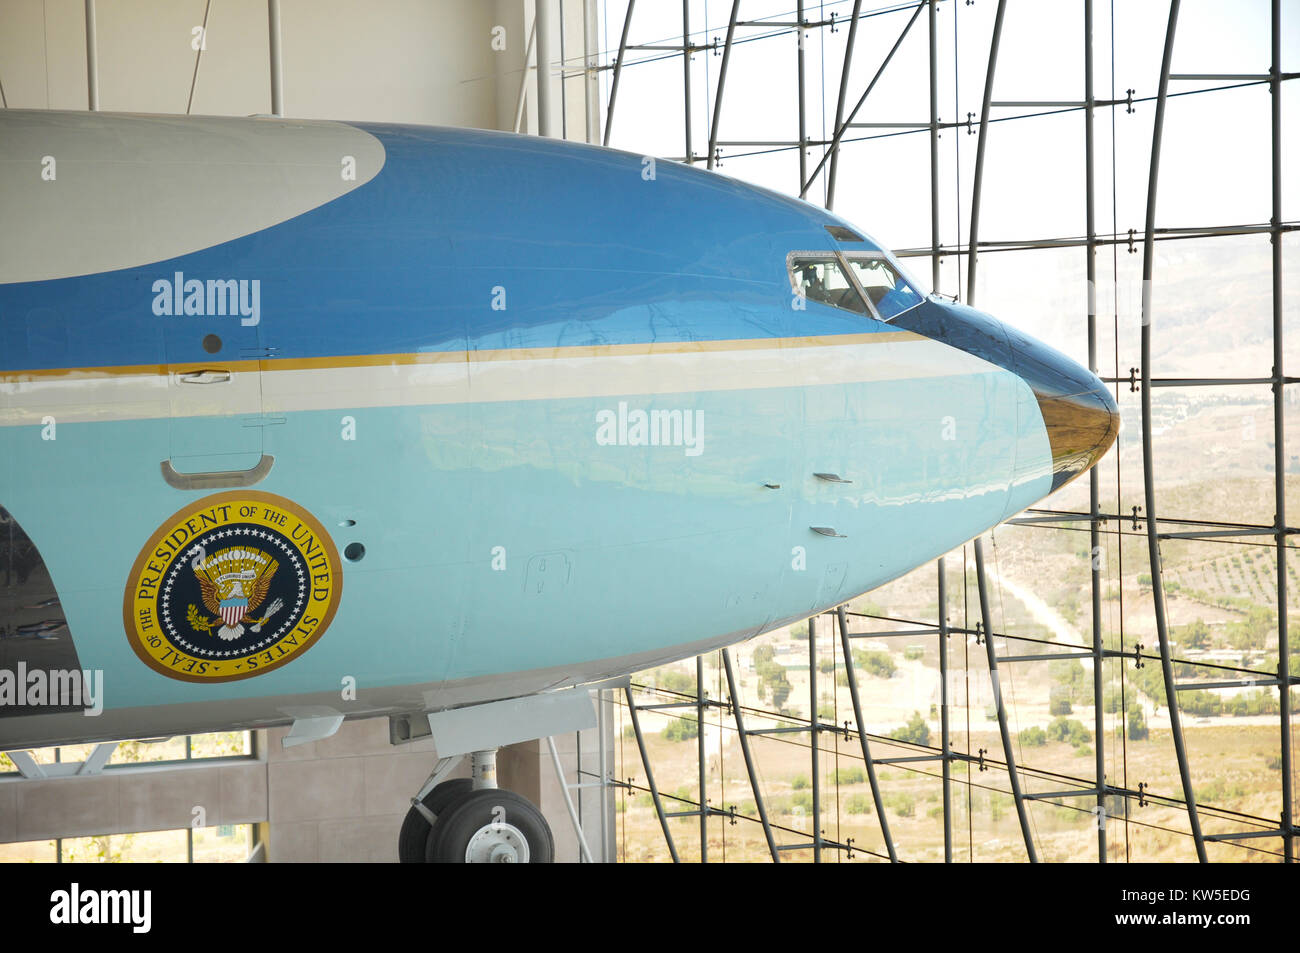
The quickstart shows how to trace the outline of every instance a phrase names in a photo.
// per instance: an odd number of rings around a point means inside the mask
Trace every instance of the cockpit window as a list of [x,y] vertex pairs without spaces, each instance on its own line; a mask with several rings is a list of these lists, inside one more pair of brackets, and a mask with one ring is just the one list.
[[880,252],[859,253],[809,251],[794,251],[787,256],[787,265],[793,291],[804,298],[886,322],[925,300],[893,263]]
[[853,275],[861,286],[872,306],[882,320],[886,321],[922,302],[922,296],[908,284],[890,262],[881,257],[867,257],[845,256]]
[[858,291],[847,277],[835,255],[829,255],[825,257],[802,256],[790,259],[790,272],[796,292],[807,299],[860,314],[868,314],[868,309]]

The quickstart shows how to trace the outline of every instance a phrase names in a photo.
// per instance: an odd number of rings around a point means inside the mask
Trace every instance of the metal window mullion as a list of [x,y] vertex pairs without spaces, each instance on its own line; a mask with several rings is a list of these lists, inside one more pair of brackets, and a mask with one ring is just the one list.
[[[988,602],[982,538],[974,539],[977,581],[988,662],[1000,732],[1009,778],[1026,849],[1030,862],[1037,862],[1024,799],[1022,795],[998,676],[997,657],[994,650],[990,608]],[[969,232],[969,246],[967,304],[974,306],[980,204],[991,99],[1005,11],[1006,0],[999,0],[995,16],[985,81],[974,177]]]
[[977,537],[974,541],[977,583],[988,665],[994,696],[994,701],[1006,766],[1026,850],[1030,863],[1037,863],[1038,859],[1034,845],[1028,817],[1025,799],[1023,795],[1011,740],[1005,704],[1001,687],[991,621],[991,610],[988,594],[982,542],[982,537]]
[[683,44],[682,56],[683,60],[684,116],[684,153],[686,164],[690,165],[694,163],[694,157],[692,139],[691,79],[690,72],[691,48],[689,18],[689,8],[690,0],[682,0]]
[[664,836],[673,862],[678,864],[680,860],[668,823],[647,752],[643,735],[631,686],[627,685],[624,690],[629,713],[642,762],[647,778],[647,783]]
[[780,852],[776,844],[758,781],[755,764],[749,742],[749,735],[744,726],[743,714],[729,649],[723,647],[721,651],[726,675],[729,695],[735,720],[742,753],[759,817],[773,862],[777,864],[781,863]]
[[615,63],[603,137],[602,145],[609,146],[614,111],[618,88],[627,49],[627,38],[635,4],[635,0],[629,0],[621,34],[619,47]]
[[835,130],[830,149],[825,153],[809,177],[805,178],[801,185],[799,197],[804,199],[812,181],[829,161],[833,166],[838,160],[840,142],[849,125],[866,100],[918,17],[924,4],[917,4],[912,17],[908,22],[855,106],[843,124]]
[[[897,858],[875,769],[875,762],[871,754],[861,706],[845,608],[842,604],[837,610],[837,615],[844,655],[846,673],[860,745],[882,834],[891,863],[897,863]],[[945,773],[949,763],[945,760]],[[945,797],[948,789],[945,781]],[[946,827],[949,837],[951,831]]]
[[[807,179],[806,117],[804,27],[804,0],[797,0],[796,16],[798,24],[796,31],[797,45],[797,72],[799,163],[799,183],[801,192]],[[820,858],[820,841],[815,841],[818,845],[814,852]]]
[[1167,706],[1185,803],[1198,860],[1203,863],[1208,862],[1200,824],[1183,733],[1170,652],[1155,505],[1153,443],[1151,416],[1151,303],[1154,256],[1153,238],[1161,143],[1172,52],[1180,4],[1180,0],[1171,0],[1156,102],[1146,208],[1143,265],[1141,344],[1142,387],[1141,392],[1141,430],[1149,560],[1155,616]]
[[[1091,599],[1093,647],[1093,673],[1096,798],[1098,850],[1098,863],[1107,863],[1105,750],[1104,671],[1105,650],[1102,629],[1102,580],[1099,562],[1100,546],[1100,479],[1097,466],[1089,470]],[[1085,143],[1087,314],[1087,338],[1089,369],[1098,374],[1097,337],[1095,179],[1093,28],[1093,0],[1084,0],[1085,92]],[[1121,725],[1128,714],[1121,712]]]
[[1272,203],[1271,216],[1273,355],[1275,501],[1279,654],[1280,701],[1282,800],[1281,823],[1284,863],[1294,863],[1293,806],[1292,802],[1290,653],[1286,582],[1285,450],[1284,445],[1284,338],[1282,314],[1283,275],[1281,221],[1282,164],[1281,149],[1281,0],[1271,0],[1271,61],[1269,83],[1271,95],[1271,147]]
[[929,67],[930,129],[931,195],[931,228],[932,292],[937,293],[940,284],[939,170],[938,165],[938,144],[939,130],[937,74],[937,0],[929,0]]
[[847,279],[866,305],[872,318],[884,322],[878,310],[865,291],[865,287],[862,285],[844,253],[837,251],[834,254]]
[[[808,622],[810,717],[810,760],[811,764],[813,857],[815,863],[821,862],[823,844],[820,826],[820,769],[819,746],[820,719],[818,707],[816,676],[817,672],[816,645],[816,621],[819,617],[813,615]],[[800,4],[800,18],[802,21],[802,4]]]
[[713,120],[711,127],[706,168],[712,170],[715,164],[723,94],[734,36],[740,0],[733,0],[722,57],[717,88],[715,92]]
[[948,646],[949,630],[947,618],[947,591],[945,559],[941,556],[938,561],[939,643],[941,740],[942,755],[944,840],[945,863],[953,863],[953,846],[951,812],[951,764],[952,760],[950,724],[948,676],[949,665]]
[[[859,16],[862,0],[855,0],[848,34],[838,96],[834,127],[837,131],[844,126],[843,115]],[[828,210],[833,209],[837,167],[837,162],[832,162],[828,175],[825,205]],[[839,136],[835,137],[830,148],[839,150]]]
[[1005,10],[1006,0],[999,0],[996,12],[990,47],[982,106],[973,183],[968,242],[968,276],[967,303],[973,307],[975,300],[975,283],[978,252],[978,237],[983,175],[989,120],[989,112]]
[[696,656],[696,674],[697,686],[696,699],[698,780],[699,794],[699,817],[700,863],[707,863],[707,832],[708,810],[706,805],[707,781],[706,772],[705,731],[705,698],[703,664],[703,656]]

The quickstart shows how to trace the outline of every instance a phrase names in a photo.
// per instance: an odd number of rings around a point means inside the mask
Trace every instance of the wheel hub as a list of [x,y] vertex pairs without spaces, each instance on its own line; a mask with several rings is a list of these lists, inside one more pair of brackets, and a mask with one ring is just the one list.
[[494,822],[479,829],[470,839],[466,848],[465,863],[529,863],[529,849],[527,840],[520,830],[511,824]]

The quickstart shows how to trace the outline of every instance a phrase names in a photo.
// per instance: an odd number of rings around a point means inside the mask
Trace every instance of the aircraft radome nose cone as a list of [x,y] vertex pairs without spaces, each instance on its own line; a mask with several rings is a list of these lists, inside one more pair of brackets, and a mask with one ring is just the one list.
[[1081,365],[1052,348],[1013,329],[1008,330],[1017,371],[1035,394],[1051,447],[1054,491],[1083,473],[1099,460],[1114,443],[1119,429],[1119,414],[1116,401],[1098,377]]
[[1074,394],[1055,394],[1034,389],[1050,442],[1053,462],[1053,491],[1086,471],[1105,454],[1115,441],[1119,427],[1119,415],[1116,402],[1100,382],[1094,390]]

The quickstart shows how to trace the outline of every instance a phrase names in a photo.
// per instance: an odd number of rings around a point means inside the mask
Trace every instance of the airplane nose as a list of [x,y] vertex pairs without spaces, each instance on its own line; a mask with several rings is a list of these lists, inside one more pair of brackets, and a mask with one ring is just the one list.
[[[1031,389],[1049,441],[1052,460],[1052,492],[1090,468],[1113,445],[1119,430],[1118,408],[1114,398],[1095,374],[1064,354],[984,312],[962,305],[929,299],[920,306],[900,314],[893,323],[962,350],[1018,375]],[[1033,404],[1026,401],[1022,406],[1021,414],[1035,414]],[[1038,463],[1033,463],[1031,472],[1041,474]]]
[[1083,473],[1105,454],[1115,441],[1119,427],[1119,415],[1116,401],[1099,378],[1082,366],[1054,349],[1005,324],[1016,372],[1029,386],[1036,397],[1051,447],[1054,491]]

